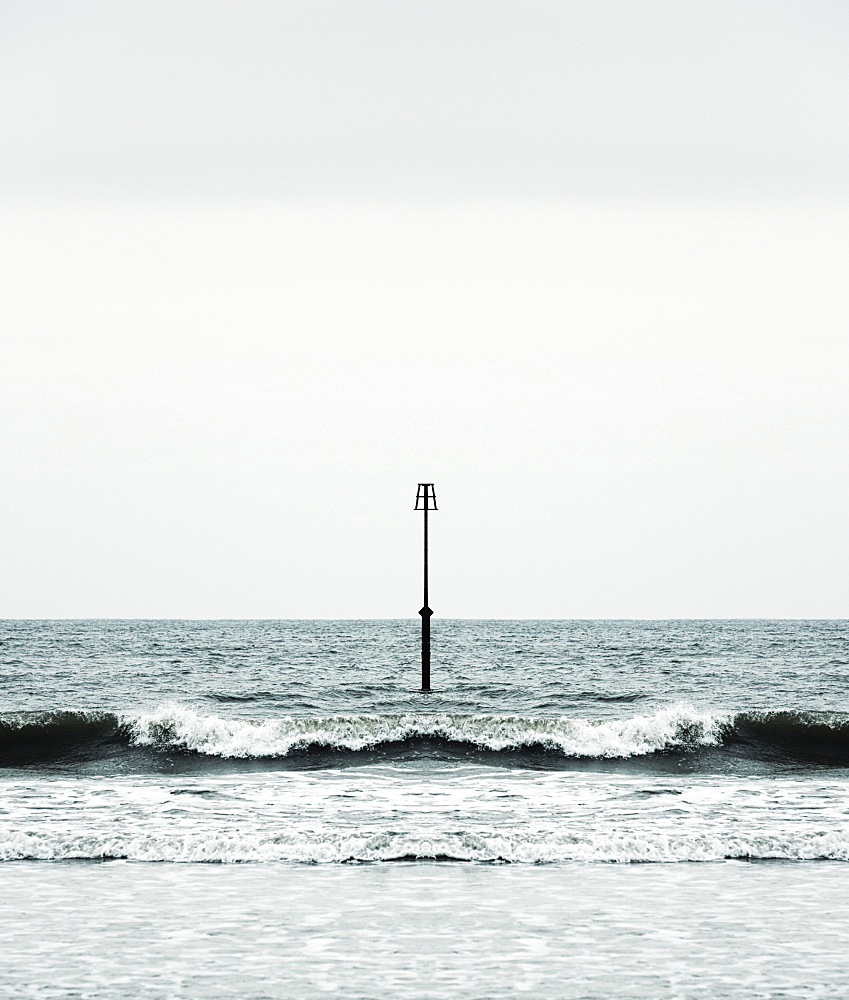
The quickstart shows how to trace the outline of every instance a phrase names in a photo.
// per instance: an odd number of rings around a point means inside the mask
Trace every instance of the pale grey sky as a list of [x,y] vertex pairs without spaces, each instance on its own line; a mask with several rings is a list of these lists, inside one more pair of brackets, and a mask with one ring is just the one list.
[[849,606],[849,472],[847,97],[849,9],[834,2],[304,2],[4,2],[0,10],[0,272],[3,276],[0,456],[8,484],[0,499],[4,560],[0,616],[413,617],[419,606],[420,517],[411,511],[417,481],[435,480],[441,509],[434,517],[432,604],[438,615],[464,617],[845,617]]
[[849,173],[849,6],[839,0],[302,0],[5,0],[0,7],[0,112],[3,120],[0,177],[8,189],[28,192],[161,194],[180,197],[329,195],[470,196],[752,195],[845,192]]

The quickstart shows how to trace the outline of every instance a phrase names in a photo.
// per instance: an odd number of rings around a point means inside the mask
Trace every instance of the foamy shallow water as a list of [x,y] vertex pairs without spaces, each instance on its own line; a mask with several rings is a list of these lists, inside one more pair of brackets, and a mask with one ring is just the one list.
[[591,865],[578,863],[537,866],[424,863],[310,866],[275,863],[230,866],[13,862],[3,866],[0,989],[7,996],[49,998],[255,1000],[274,997],[409,998],[436,1000],[496,1000],[526,996],[537,1000],[703,998],[844,997],[849,987],[849,871],[843,864],[773,862],[658,865]]
[[815,777],[633,776],[534,771],[422,761],[309,772],[264,772],[233,775],[100,777],[20,777],[0,781],[0,860],[103,860],[237,863],[279,861],[310,863],[377,862],[410,858],[519,863],[596,862],[711,862],[729,858],[849,861],[849,779],[825,772]]

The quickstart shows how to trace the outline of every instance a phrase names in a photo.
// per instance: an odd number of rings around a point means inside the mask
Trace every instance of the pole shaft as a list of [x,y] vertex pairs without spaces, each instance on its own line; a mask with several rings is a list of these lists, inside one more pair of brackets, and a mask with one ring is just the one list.
[[428,600],[428,508],[426,499],[424,513],[424,530],[423,571],[423,606],[426,610],[429,607]]
[[421,685],[422,691],[430,691],[430,621],[431,613],[428,600],[428,499],[426,494],[424,508],[423,588],[422,629],[421,652]]
[[431,690],[430,683],[430,617],[427,615],[422,615],[422,673],[421,690],[428,693]]

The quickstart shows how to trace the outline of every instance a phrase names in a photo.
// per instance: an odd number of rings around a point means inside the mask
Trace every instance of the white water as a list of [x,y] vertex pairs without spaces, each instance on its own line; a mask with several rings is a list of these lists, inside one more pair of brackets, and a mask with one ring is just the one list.
[[436,737],[476,745],[493,751],[538,745],[559,751],[566,756],[611,758],[650,754],[658,750],[719,744],[722,726],[731,718],[726,715],[711,715],[681,703],[648,715],[607,721],[591,721],[579,718],[529,718],[516,716],[424,714],[306,718],[289,716],[258,722],[243,721],[202,714],[185,706],[169,705],[149,713],[124,715],[121,719],[136,745],[168,746],[223,757],[278,757],[307,746],[324,746],[356,750],[417,737]]
[[278,772],[202,777],[64,778],[0,781],[0,860],[124,857],[135,861],[226,862],[280,861],[324,863],[443,857],[470,861],[551,862],[670,862],[757,858],[849,860],[849,779],[685,777],[631,777],[558,772],[554,773],[420,762],[312,772]]

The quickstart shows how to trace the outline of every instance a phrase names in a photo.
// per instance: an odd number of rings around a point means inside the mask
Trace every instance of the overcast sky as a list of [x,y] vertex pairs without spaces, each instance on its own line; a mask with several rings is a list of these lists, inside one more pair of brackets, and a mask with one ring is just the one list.
[[418,480],[435,481],[441,510],[433,519],[431,607],[442,617],[846,617],[849,606],[849,322],[849,6],[835,0],[600,0],[443,2],[148,0],[4,0],[0,7],[0,362],[3,562],[0,617],[414,617],[419,607],[420,516],[411,511]]
[[1,6],[2,177],[11,192],[249,197],[336,196],[536,197],[706,195],[845,194],[848,174],[849,6],[842,0],[477,0],[143,0],[5,0]]

